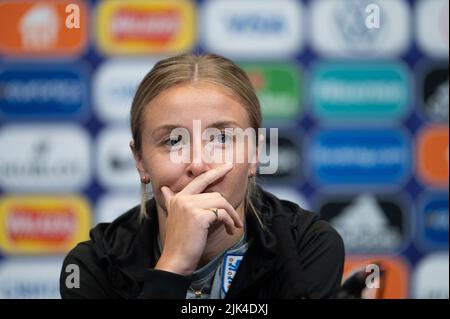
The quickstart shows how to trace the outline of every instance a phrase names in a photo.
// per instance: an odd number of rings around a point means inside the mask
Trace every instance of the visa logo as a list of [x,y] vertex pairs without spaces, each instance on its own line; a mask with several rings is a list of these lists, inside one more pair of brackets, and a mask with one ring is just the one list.
[[200,10],[200,26],[201,34],[200,38],[204,44],[206,50],[218,53],[227,56],[233,56],[237,58],[254,59],[277,59],[284,60],[300,52],[306,39],[304,14],[305,10],[301,1],[289,0],[280,1],[260,0],[217,0],[215,1],[205,1]]
[[279,34],[283,32],[286,27],[284,19],[282,17],[274,15],[246,14],[237,16],[235,15],[229,19],[228,24],[230,30],[239,33],[248,33],[271,34]]

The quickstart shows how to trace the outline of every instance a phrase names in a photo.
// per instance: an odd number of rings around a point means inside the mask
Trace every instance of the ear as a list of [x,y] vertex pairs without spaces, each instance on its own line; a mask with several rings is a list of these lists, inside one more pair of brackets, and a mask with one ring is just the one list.
[[141,155],[137,153],[135,146],[134,140],[131,140],[130,143],[130,148],[133,154],[135,161],[135,165],[138,171],[141,178],[147,174],[144,168],[143,163],[142,157]]
[[254,176],[256,175],[258,166],[259,163],[262,150],[265,143],[265,137],[263,134],[259,134],[258,137],[258,144],[256,147],[256,153],[255,151],[256,158],[250,163],[249,168],[249,173],[248,171],[249,176],[253,175]]

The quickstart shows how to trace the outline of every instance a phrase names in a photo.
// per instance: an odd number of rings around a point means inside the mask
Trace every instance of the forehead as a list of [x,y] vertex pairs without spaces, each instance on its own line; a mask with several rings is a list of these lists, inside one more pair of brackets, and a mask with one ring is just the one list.
[[241,127],[245,128],[250,126],[247,112],[243,105],[228,90],[217,85],[206,83],[198,83],[194,84],[188,84],[172,87],[162,92],[148,104],[144,113],[144,128],[151,130],[161,125],[180,124],[185,127],[192,127],[192,120],[202,120],[202,126],[207,126],[211,123],[219,121],[233,121],[238,123]]

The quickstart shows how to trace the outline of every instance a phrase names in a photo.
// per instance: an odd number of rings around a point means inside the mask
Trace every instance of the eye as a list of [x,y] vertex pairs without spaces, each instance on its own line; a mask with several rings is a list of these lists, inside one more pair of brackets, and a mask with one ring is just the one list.
[[172,136],[165,140],[164,143],[167,146],[173,148],[173,147],[177,147],[181,144],[182,136],[180,135],[176,136]]
[[211,141],[215,143],[222,144],[228,144],[232,142],[233,141],[233,137],[230,135],[228,135],[223,132],[219,133],[221,134],[216,134],[212,139]]

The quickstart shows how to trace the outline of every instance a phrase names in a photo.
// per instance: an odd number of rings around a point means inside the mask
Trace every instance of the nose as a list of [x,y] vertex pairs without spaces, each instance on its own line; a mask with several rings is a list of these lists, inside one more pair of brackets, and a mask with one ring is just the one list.
[[206,172],[211,169],[210,166],[203,161],[199,161],[201,162],[193,162],[188,165],[187,169],[187,173],[189,177],[194,178]]
[[200,141],[191,149],[192,155],[191,162],[188,164],[187,169],[187,173],[189,177],[193,178],[204,173],[212,168],[210,162],[207,157],[208,157],[205,153],[204,144],[203,146],[201,141]]

